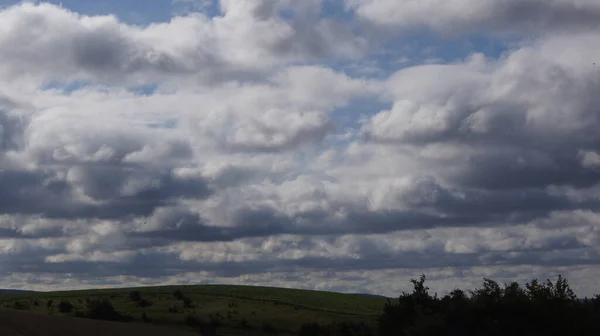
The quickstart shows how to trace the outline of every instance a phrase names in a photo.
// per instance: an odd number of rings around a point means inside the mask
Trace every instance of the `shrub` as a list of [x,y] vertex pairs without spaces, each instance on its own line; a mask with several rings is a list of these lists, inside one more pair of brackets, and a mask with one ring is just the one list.
[[138,302],[143,299],[142,298],[141,293],[138,291],[131,291],[129,294],[130,301],[131,300],[135,302]]
[[211,315],[209,318],[209,324],[214,327],[216,328],[220,326],[221,326],[221,322],[218,317],[214,316]]
[[202,324],[198,326],[198,330],[200,331],[201,335],[206,336],[214,336],[218,335],[216,333],[217,327],[210,324]]
[[62,313],[67,314],[72,312],[74,308],[74,306],[68,301],[67,301],[64,300],[60,302],[58,306],[59,312]]
[[17,310],[25,310],[29,309],[29,307],[21,302],[19,301],[15,301],[13,304],[13,308]]
[[182,300],[184,299],[184,295],[183,294],[180,290],[175,290],[173,294],[174,297],[178,300]]
[[239,326],[243,328],[247,328],[248,327],[248,323],[246,319],[244,318],[243,318],[238,322]]
[[193,307],[192,302],[192,300],[186,297],[185,296],[182,300],[185,308],[191,308]]
[[87,316],[88,318],[93,319],[113,321],[124,321],[128,319],[116,311],[111,303],[108,299],[102,299],[104,300],[91,301],[88,309]]
[[143,308],[152,306],[153,304],[152,302],[143,298],[141,298],[137,303],[138,306]]
[[275,327],[269,323],[267,322],[263,322],[262,327],[262,331],[265,333],[275,333],[277,331]]
[[299,336],[316,336],[321,334],[321,329],[322,329],[320,325],[315,323],[306,323],[308,324],[303,324],[300,328],[297,334]]
[[184,321],[184,322],[186,325],[193,326],[197,326],[201,324],[196,317],[192,315],[187,315]]

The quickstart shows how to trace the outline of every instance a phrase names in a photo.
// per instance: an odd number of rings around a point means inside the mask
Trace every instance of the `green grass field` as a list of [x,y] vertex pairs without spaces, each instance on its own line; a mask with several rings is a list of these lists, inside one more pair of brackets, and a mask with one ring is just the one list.
[[[75,311],[70,315],[85,311],[88,301],[108,298],[119,313],[133,317],[137,321],[142,321],[142,313],[153,323],[171,325],[182,328],[188,328],[184,322],[192,316],[197,320],[219,322],[218,335],[258,335],[292,333],[305,323],[315,323],[325,324],[348,321],[374,324],[382,309],[386,299],[373,296],[292,289],[265,287],[218,285],[198,285],[196,286],[172,286],[114,289],[73,291],[0,295],[0,307],[9,308],[17,308],[43,314],[60,314],[56,308],[60,301],[66,300],[75,306]],[[143,299],[151,302],[151,306],[141,307],[128,296],[133,291],[139,291]],[[183,301],[176,299],[173,294],[177,289],[192,302],[189,307],[184,307]],[[52,299],[53,308],[48,308],[47,304]]]

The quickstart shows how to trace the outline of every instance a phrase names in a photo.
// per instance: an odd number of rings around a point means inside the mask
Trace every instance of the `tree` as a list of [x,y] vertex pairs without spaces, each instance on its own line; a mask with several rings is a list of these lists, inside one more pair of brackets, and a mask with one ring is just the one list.
[[490,279],[484,279],[482,287],[469,291],[470,296],[465,295],[464,291],[457,289],[440,299],[430,295],[424,283],[426,277],[422,276],[417,280],[410,280],[414,287],[412,294],[403,293],[396,302],[388,301],[379,320],[379,335],[422,336],[463,336],[479,335],[494,336],[513,335],[517,336],[592,335],[600,335],[600,295],[596,299],[581,301],[577,299],[567,280],[560,275],[555,283],[549,280],[543,283],[535,279],[528,283],[523,288],[515,281],[502,286]]

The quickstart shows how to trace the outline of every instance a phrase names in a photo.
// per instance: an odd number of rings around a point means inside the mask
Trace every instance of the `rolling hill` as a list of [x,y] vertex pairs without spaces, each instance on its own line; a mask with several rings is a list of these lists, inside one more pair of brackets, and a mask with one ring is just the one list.
[[[200,324],[216,326],[220,335],[245,335],[292,334],[304,324],[309,323],[327,324],[344,322],[363,323],[373,327],[387,299],[379,296],[267,287],[220,285],[198,285],[194,286],[171,286],[49,292],[36,292],[16,294],[0,294],[0,307],[7,309],[17,309],[39,314],[52,315],[83,316],[91,303],[107,298],[118,313],[129,318],[135,322],[145,322],[185,329],[193,329]],[[68,302],[74,306],[72,312],[60,312],[58,307],[61,302]]]

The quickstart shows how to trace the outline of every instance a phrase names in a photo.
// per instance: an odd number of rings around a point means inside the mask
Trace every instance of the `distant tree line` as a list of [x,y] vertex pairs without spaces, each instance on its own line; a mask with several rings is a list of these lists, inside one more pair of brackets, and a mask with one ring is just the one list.
[[379,319],[376,331],[363,324],[351,323],[344,323],[325,326],[316,324],[306,324],[299,330],[298,335],[333,336],[369,336],[373,335],[386,336],[509,336],[600,335],[600,294],[590,299],[578,299],[569,285],[567,280],[560,275],[554,283],[549,280],[542,282],[534,280],[521,287],[516,281],[502,286],[490,279],[484,279],[482,287],[467,292],[457,289],[442,297],[430,294],[429,289],[425,284],[426,277],[423,275],[417,280],[412,279],[413,289],[411,293],[404,293],[394,300],[388,300]]

